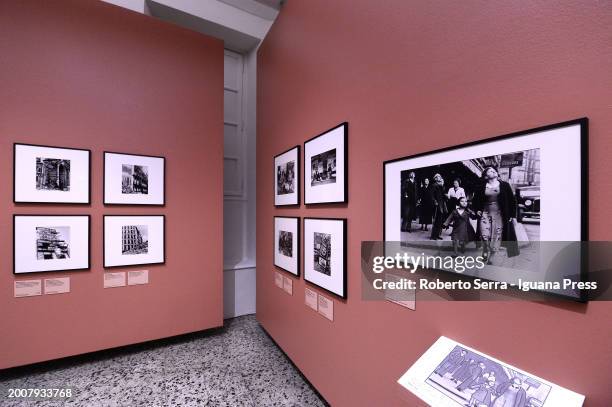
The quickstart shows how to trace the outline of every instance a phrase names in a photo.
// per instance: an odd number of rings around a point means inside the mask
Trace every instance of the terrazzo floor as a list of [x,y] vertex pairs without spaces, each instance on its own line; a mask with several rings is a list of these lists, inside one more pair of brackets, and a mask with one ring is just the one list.
[[[212,333],[163,345],[145,346],[134,351],[119,351],[92,360],[69,362],[53,368],[43,367],[19,376],[9,373],[8,377],[0,377],[0,407],[17,406],[90,406],[94,407],[119,406],[321,406],[327,405],[304,379],[282,352],[266,334],[253,316],[244,316],[225,321],[225,327]],[[61,400],[19,400],[6,398],[9,388],[72,388],[73,397]]]

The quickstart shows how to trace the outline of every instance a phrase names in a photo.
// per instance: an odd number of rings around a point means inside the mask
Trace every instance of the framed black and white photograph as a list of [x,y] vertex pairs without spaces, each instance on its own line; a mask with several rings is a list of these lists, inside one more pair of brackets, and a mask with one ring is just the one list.
[[304,218],[304,279],[309,282],[325,290],[342,298],[347,298],[347,274],[346,270],[347,248],[347,219],[321,218]]
[[14,274],[57,271],[84,270],[90,269],[90,215],[13,215]]
[[300,256],[300,217],[274,217],[274,265],[296,276],[300,274],[299,260]]
[[163,206],[165,202],[165,158],[154,156],[123,154],[125,153],[104,152],[104,204],[133,205],[144,205]]
[[[514,284],[518,278],[530,281],[546,278],[544,271],[561,246],[551,249],[551,245],[542,242],[577,242],[588,240],[587,225],[587,123],[587,118],[571,121],[510,134],[392,160],[384,162],[384,240],[427,253],[436,252],[453,256],[482,256],[487,266],[479,273],[479,277]],[[580,258],[576,258],[577,264],[569,264],[567,269],[581,270]],[[576,270],[572,278],[580,281],[584,274]],[[575,291],[568,296],[579,296]]]
[[304,163],[304,204],[339,203],[344,203],[348,201],[348,123],[345,122],[305,142],[304,147],[305,156]]
[[165,215],[133,215],[129,216],[119,215],[104,215],[104,268],[134,265],[160,264],[165,262]]
[[300,177],[299,173],[300,163],[300,146],[296,146],[274,157],[274,188],[275,192],[274,198],[275,206],[282,206],[299,205],[300,201],[300,187],[299,183]]
[[51,203],[84,204],[90,203],[90,177],[91,155],[90,150],[15,143],[14,148],[14,175],[13,179],[15,203]]

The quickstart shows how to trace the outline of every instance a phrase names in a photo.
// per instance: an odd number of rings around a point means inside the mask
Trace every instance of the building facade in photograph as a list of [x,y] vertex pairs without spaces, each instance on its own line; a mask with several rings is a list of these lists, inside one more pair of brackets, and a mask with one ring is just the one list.
[[148,243],[144,238],[138,226],[128,226],[122,226],[122,253],[146,253],[147,249]]
[[66,259],[70,257],[69,245],[62,235],[62,232],[58,229],[66,229],[68,228],[36,227],[37,239],[37,260],[58,259]]
[[148,169],[146,166],[134,165],[122,165],[122,192],[128,194],[148,194]]
[[70,161],[61,159],[37,158],[36,161],[36,186],[37,190],[51,190],[68,191],[70,188]]

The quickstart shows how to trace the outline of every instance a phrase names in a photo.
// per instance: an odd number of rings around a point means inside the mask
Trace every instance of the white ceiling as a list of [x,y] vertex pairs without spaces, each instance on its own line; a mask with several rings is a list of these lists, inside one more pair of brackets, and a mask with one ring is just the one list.
[[279,12],[284,0],[101,0],[106,2],[170,22],[174,24],[224,40],[226,48],[241,52],[247,52],[257,47],[265,36]]

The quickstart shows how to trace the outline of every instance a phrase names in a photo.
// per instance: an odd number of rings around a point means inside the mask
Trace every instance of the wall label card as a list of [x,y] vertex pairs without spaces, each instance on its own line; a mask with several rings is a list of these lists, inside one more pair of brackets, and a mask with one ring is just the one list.
[[278,272],[275,272],[275,284],[277,287],[282,289],[283,287],[283,279],[282,275]]
[[411,392],[429,405],[444,407],[455,407],[459,405],[468,405],[505,406],[523,406],[558,407],[579,407],[583,405],[584,396],[554,384],[483,353],[442,336],[420,357],[398,381],[401,386]]
[[327,298],[319,294],[318,297],[318,312],[326,318],[332,322],[334,317],[333,312],[333,300]]
[[148,270],[142,270],[138,271],[129,271],[127,277],[128,281],[128,285],[138,285],[147,284],[149,283],[148,274]]
[[292,295],[293,293],[293,283],[292,279],[286,276],[283,276],[283,289],[287,294]]
[[126,285],[126,272],[109,272],[104,274],[104,288],[123,287]]
[[318,297],[316,292],[307,288],[305,288],[305,305],[309,307],[315,311],[318,311]]
[[61,278],[50,278],[44,280],[44,295],[51,294],[61,294],[70,292],[70,277],[63,277]]
[[17,298],[34,296],[38,296],[42,295],[42,280],[39,279],[35,280],[25,280],[15,281],[14,286],[14,297]]

